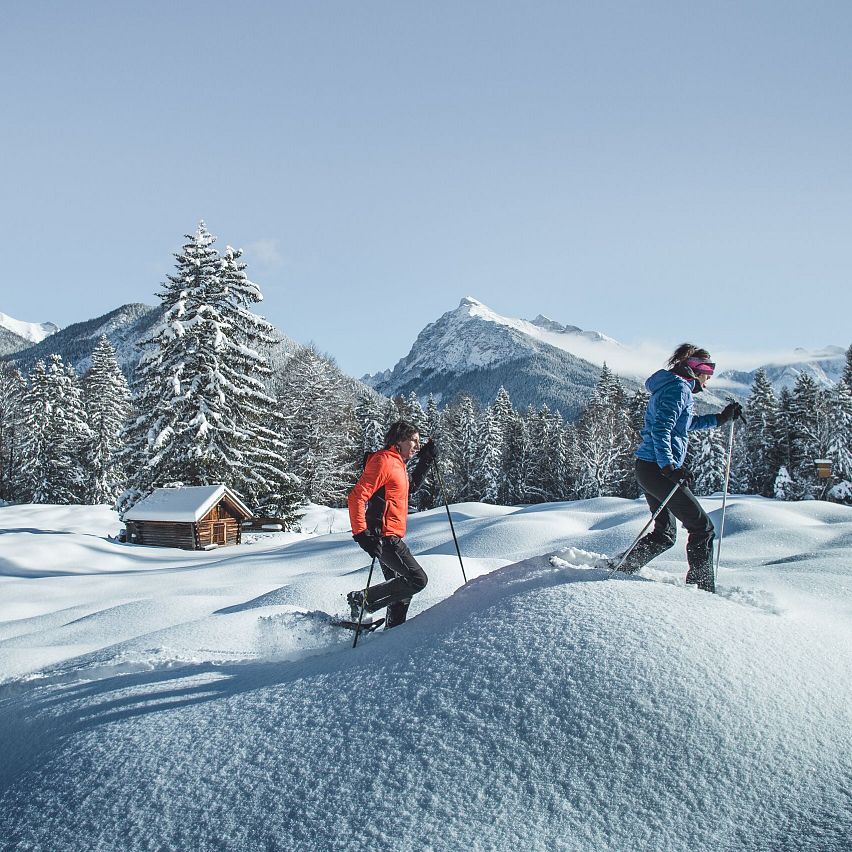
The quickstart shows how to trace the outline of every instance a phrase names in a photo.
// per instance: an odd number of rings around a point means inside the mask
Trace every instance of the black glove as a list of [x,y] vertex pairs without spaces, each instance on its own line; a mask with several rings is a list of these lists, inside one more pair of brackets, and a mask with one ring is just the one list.
[[365,530],[353,536],[353,538],[365,552],[373,558],[379,558],[382,548],[381,539],[369,530]]
[[671,465],[667,465],[661,469],[661,473],[672,482],[681,484],[687,486],[692,482],[693,478],[691,470],[687,467],[675,468]]
[[737,402],[730,402],[723,410],[717,414],[717,425],[721,425],[733,419],[733,421],[742,417],[743,409],[741,404]]
[[438,455],[437,447],[433,439],[430,438],[428,442],[420,448],[418,455],[418,461],[422,460],[424,463],[429,464],[433,462],[437,459]]

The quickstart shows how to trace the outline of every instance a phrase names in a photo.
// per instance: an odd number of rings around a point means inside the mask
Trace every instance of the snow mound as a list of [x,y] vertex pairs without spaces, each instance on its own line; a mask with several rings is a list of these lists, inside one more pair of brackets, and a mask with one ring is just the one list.
[[[733,500],[732,512],[763,513],[765,528],[740,529],[716,596],[683,586],[683,543],[634,577],[595,568],[601,556],[638,532],[638,501],[590,501],[574,505],[569,536],[560,525],[569,505],[509,511],[502,518],[466,506],[459,543],[475,542],[483,554],[470,558],[472,580],[458,589],[453,549],[422,557],[431,578],[415,616],[402,628],[370,635],[352,652],[348,634],[331,633],[326,616],[338,591],[364,581],[362,570],[341,557],[353,548],[343,534],[293,540],[286,548],[221,550],[205,569],[154,570],[164,593],[161,610],[139,597],[67,618],[63,634],[28,632],[31,644],[84,643],[96,633],[111,638],[92,656],[72,657],[39,681],[9,680],[0,698],[0,795],[5,839],[11,848],[68,849],[226,848],[304,850],[720,850],[846,850],[852,838],[850,587],[852,545],[827,579],[820,580],[819,541],[828,527],[838,539],[852,528],[852,511],[817,511],[750,498]],[[560,547],[498,567],[500,542],[486,555],[484,529],[496,535],[504,523],[518,535],[517,549],[563,536]],[[810,557],[789,545],[782,568],[755,557],[792,524]],[[436,512],[412,519],[412,541],[428,541],[440,551]],[[23,582],[62,589],[81,582],[80,576],[4,581],[12,589]],[[221,659],[216,649],[241,643],[246,655]],[[123,574],[124,590],[142,591],[140,574]],[[160,626],[136,637],[120,625],[150,623]],[[161,650],[161,659],[143,656],[144,647]],[[134,654],[115,652],[138,641]]]

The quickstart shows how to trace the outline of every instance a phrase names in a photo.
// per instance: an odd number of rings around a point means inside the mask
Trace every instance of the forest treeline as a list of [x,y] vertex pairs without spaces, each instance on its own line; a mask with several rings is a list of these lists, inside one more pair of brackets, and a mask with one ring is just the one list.
[[[378,449],[387,426],[402,416],[437,442],[445,496],[431,476],[412,498],[412,508],[427,509],[444,502],[475,501],[511,505],[611,496],[638,497],[632,469],[648,394],[628,391],[606,365],[590,399],[572,423],[545,406],[516,411],[505,388],[485,407],[464,395],[441,408],[434,398],[385,398],[342,373],[331,360],[310,346],[271,359],[277,341],[272,326],[252,310],[262,298],[259,287],[248,279],[240,252],[229,247],[220,255],[203,223],[187,241],[159,294],[165,317],[141,345],[141,358],[129,385],[120,369],[112,346],[104,336],[97,344],[90,368],[82,377],[58,355],[37,362],[25,377],[11,362],[0,363],[0,499],[8,502],[110,504],[123,511],[158,486],[227,483],[260,515],[274,515],[295,526],[305,501],[340,507],[362,469],[365,454]],[[763,371],[757,371],[745,409],[746,422],[737,422],[729,490],[786,500],[821,499],[852,504],[852,345],[841,380],[831,388],[820,387],[808,374],[801,374],[793,387],[776,394]],[[688,464],[695,473],[694,491],[701,496],[723,489],[730,427],[693,433]],[[826,480],[817,475],[815,459],[832,461],[832,476]]]

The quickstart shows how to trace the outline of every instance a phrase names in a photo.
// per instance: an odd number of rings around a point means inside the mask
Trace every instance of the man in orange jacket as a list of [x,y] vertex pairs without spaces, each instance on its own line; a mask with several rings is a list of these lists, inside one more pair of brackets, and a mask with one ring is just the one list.
[[[383,607],[387,607],[385,628],[389,629],[405,622],[412,596],[427,586],[427,576],[403,540],[405,534],[410,490],[418,488],[437,454],[432,439],[421,448],[418,429],[402,419],[392,424],[385,437],[384,449],[370,455],[360,479],[347,498],[353,539],[372,557],[378,559],[386,581],[370,588],[365,603],[363,590],[350,592],[347,597],[354,621],[358,619],[362,604],[366,612],[372,613]],[[410,477],[406,465],[416,454],[419,458]]]

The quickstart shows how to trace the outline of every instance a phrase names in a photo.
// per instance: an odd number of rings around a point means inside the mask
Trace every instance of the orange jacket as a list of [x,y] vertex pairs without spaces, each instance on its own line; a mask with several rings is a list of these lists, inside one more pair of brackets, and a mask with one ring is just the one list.
[[364,471],[347,499],[352,532],[354,536],[367,529],[366,514],[366,503],[379,489],[384,488],[386,503],[382,521],[382,536],[397,536],[401,537],[405,536],[408,509],[409,487],[409,479],[406,465],[396,448],[392,447],[372,454],[367,461]]

